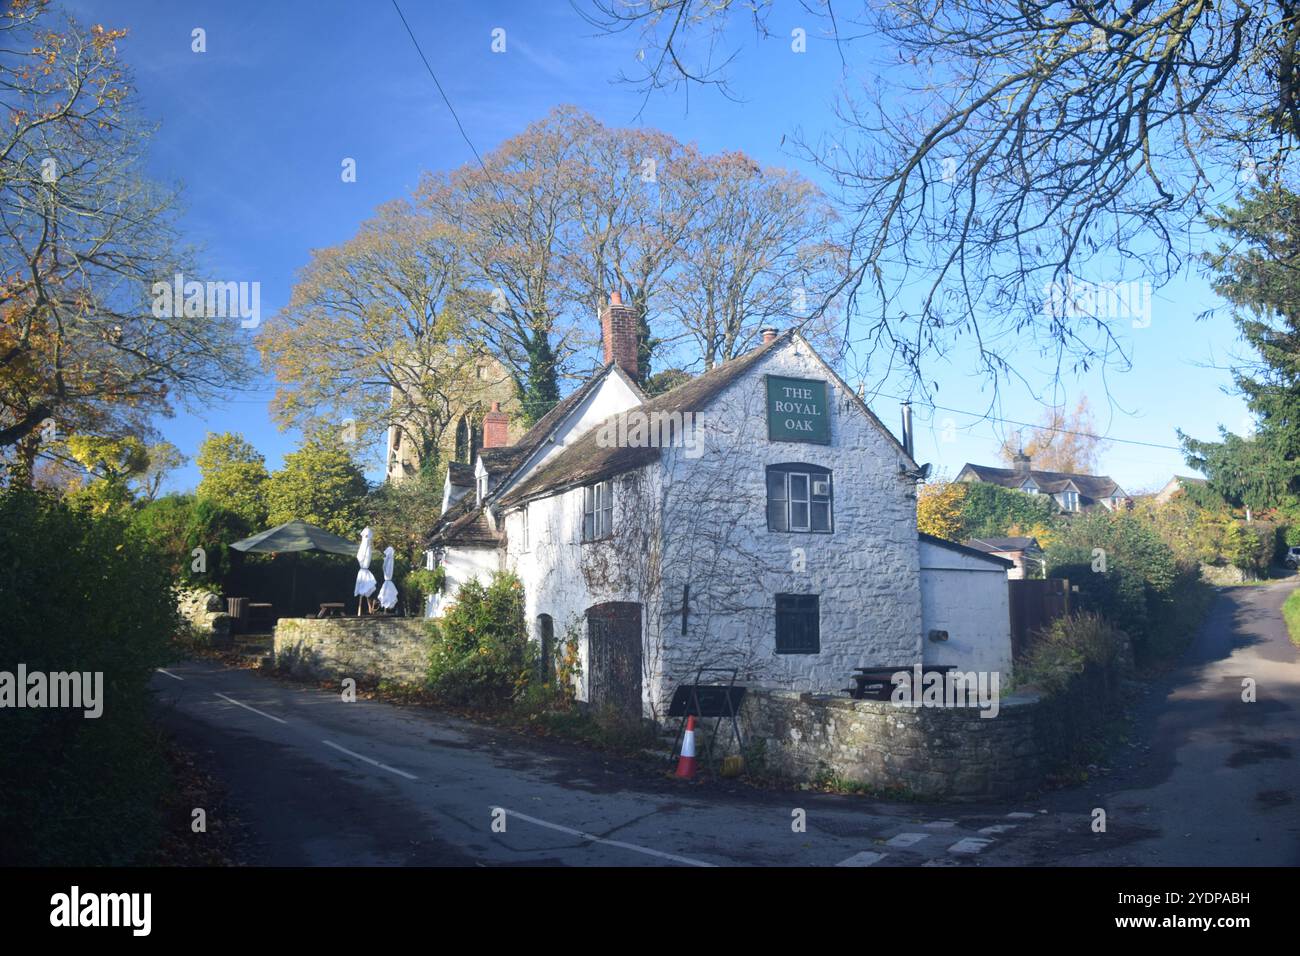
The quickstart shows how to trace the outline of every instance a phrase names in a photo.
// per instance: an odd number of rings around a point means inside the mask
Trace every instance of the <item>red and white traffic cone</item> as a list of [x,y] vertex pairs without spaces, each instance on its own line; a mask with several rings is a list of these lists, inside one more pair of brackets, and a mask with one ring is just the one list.
[[675,776],[682,779],[689,779],[694,777],[696,769],[695,730],[695,718],[692,714],[688,719],[686,729],[684,733],[681,752]]

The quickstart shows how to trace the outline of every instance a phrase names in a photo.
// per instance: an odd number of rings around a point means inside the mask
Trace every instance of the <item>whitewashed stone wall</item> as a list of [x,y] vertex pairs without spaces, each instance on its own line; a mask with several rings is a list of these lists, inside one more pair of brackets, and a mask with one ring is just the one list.
[[[791,342],[765,358],[715,400],[704,414],[708,433],[705,453],[694,461],[675,448],[666,460],[663,613],[653,622],[665,654],[658,677],[665,697],[700,666],[740,666],[742,680],[752,685],[823,694],[849,687],[854,667],[910,665],[921,660],[921,613],[914,481],[900,473],[907,458],[803,343]],[[765,465],[798,461],[828,467],[833,473],[833,534],[771,532],[767,529]],[[765,375],[827,380],[831,412],[831,445],[769,441],[765,406]],[[775,653],[775,595],[779,593],[819,594],[821,649],[816,655]],[[685,584],[692,585],[686,635],[681,635],[681,598]]]
[[[579,645],[583,673],[577,690],[579,699],[588,700],[590,667],[586,639],[585,613],[590,606],[612,601],[629,601],[652,605],[654,596],[627,572],[641,564],[640,555],[622,561],[633,542],[627,540],[628,518],[636,509],[637,489],[655,482],[655,467],[615,477],[614,516],[616,535],[612,542],[581,542],[583,489],[577,488],[528,503],[529,541],[524,545],[522,510],[512,511],[503,518],[508,545],[505,565],[519,576],[524,587],[526,615],[533,640],[540,640],[538,615],[551,615],[557,640],[573,627],[582,636]],[[643,679],[643,698],[648,707],[651,697],[648,679]],[[649,657],[643,644],[643,661]],[[612,566],[614,574],[605,573]]]
[[426,616],[439,617],[453,601],[461,586],[471,579],[476,579],[485,585],[489,582],[493,572],[502,568],[500,549],[493,547],[473,547],[451,546],[446,549],[444,564],[446,571],[445,584],[441,595],[430,595],[426,608]]

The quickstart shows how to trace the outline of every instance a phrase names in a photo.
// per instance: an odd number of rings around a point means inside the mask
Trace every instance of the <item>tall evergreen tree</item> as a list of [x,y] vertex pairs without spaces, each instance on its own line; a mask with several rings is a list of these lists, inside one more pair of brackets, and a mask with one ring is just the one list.
[[1287,496],[1300,492],[1300,219],[1300,197],[1278,183],[1255,189],[1238,204],[1207,220],[1229,238],[1205,258],[1217,276],[1213,288],[1234,307],[1234,318],[1243,338],[1259,357],[1233,371],[1234,384],[1245,398],[1256,425],[1254,435],[1240,436],[1220,427],[1220,442],[1197,441],[1179,432],[1188,464],[1207,475],[1209,490],[1232,505],[1256,510],[1281,504]]

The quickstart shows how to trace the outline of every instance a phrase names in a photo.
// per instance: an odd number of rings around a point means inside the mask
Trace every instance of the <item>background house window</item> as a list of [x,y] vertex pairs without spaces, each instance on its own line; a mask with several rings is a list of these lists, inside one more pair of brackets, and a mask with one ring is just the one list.
[[832,477],[829,469],[807,464],[789,463],[768,466],[766,472],[768,529],[776,531],[812,532],[831,532],[833,527],[832,504]]
[[582,537],[584,541],[590,541],[609,536],[612,532],[613,504],[613,487],[611,481],[605,481],[584,488]]
[[1061,496],[1061,505],[1064,511],[1074,512],[1079,510],[1079,494],[1075,491],[1064,491]]
[[820,652],[819,595],[776,594],[776,652],[780,654],[816,654]]
[[522,536],[521,534],[522,549],[526,551],[529,547],[529,507],[526,503],[521,510],[522,526]]

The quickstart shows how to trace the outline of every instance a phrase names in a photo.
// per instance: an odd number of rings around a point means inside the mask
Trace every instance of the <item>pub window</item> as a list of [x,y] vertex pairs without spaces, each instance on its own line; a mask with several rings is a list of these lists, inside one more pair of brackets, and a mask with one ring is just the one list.
[[831,470],[822,467],[806,464],[791,463],[768,466],[766,470],[768,529],[774,531],[829,533],[833,530],[832,500],[833,494]]
[[582,537],[583,541],[592,541],[612,535],[613,503],[613,486],[611,481],[605,481],[583,488],[583,516]]
[[820,650],[819,595],[787,594],[776,594],[776,654],[817,654]]
[[527,551],[529,547],[529,507],[526,503],[521,510],[521,516],[522,532],[521,536],[522,550]]

